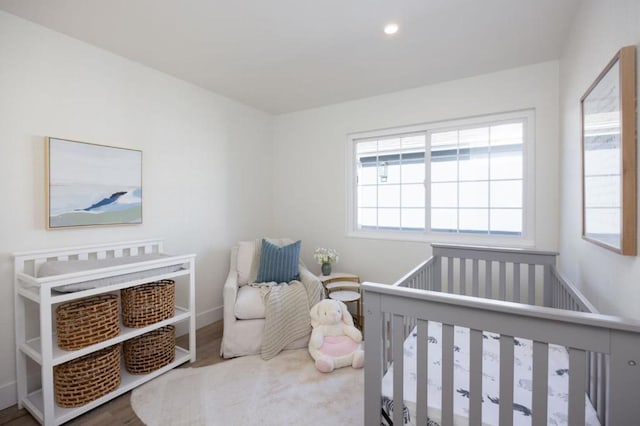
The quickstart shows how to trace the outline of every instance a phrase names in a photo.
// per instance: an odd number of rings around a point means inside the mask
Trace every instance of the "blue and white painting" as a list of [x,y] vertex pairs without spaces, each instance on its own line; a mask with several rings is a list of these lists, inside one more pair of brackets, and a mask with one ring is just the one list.
[[47,146],[49,171],[48,180],[48,228],[57,228],[83,226],[124,224],[142,224],[142,151],[72,141],[53,138],[47,138]]

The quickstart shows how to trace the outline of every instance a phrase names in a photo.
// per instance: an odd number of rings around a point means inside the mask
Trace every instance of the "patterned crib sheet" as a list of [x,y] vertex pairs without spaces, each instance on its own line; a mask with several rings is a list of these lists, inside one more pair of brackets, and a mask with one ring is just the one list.
[[[500,335],[483,331],[482,425],[499,425]],[[531,425],[532,387],[532,358],[533,348],[532,341],[526,339],[514,338],[514,384],[513,425]],[[548,419],[547,424],[555,426],[568,425],[568,372],[569,358],[565,347],[549,344]],[[454,425],[467,425],[469,410],[469,328],[455,327],[454,340]],[[441,373],[442,345],[441,347],[442,324],[429,321],[428,337],[428,416],[433,426],[440,425],[441,413],[442,377]],[[417,334],[415,328],[404,343],[404,373],[403,388],[405,404],[403,408],[405,425],[414,425],[416,412],[417,364],[416,360],[417,344]],[[392,420],[393,378],[393,364],[382,379],[383,411]],[[596,413],[585,393],[585,417],[587,426],[600,426]]]

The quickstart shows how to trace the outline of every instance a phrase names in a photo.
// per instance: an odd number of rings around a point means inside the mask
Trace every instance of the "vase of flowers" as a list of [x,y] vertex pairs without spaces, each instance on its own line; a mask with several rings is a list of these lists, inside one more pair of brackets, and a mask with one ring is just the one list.
[[321,265],[322,274],[326,276],[331,274],[332,267],[332,263],[337,262],[339,259],[337,252],[333,249],[317,248],[314,253],[314,258],[317,263]]
[[330,275],[332,271],[332,267],[330,263],[323,263],[321,266],[321,270],[323,275],[326,276]]

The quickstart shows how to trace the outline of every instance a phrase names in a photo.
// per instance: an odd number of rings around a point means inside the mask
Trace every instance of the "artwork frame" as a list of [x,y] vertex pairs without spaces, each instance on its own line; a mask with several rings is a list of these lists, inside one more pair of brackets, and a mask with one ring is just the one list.
[[142,151],[133,149],[75,141],[56,137],[45,137],[46,189],[46,229],[53,229],[121,225],[133,225],[142,224]]
[[635,46],[628,46],[620,49],[581,98],[582,140],[581,148],[582,166],[582,238],[619,254],[633,256],[637,255],[636,130],[636,57]]

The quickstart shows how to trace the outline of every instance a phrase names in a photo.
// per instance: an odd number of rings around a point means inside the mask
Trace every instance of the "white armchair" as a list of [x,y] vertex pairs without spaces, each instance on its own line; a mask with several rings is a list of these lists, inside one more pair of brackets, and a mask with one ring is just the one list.
[[[221,356],[228,358],[257,354],[261,353],[263,331],[265,326],[265,295],[266,289],[247,285],[255,281],[260,261],[261,239],[252,241],[242,241],[231,249],[230,268],[223,290],[223,336],[221,346]],[[306,268],[301,262],[299,266],[300,281],[309,283],[314,282],[319,283],[319,279]],[[290,343],[285,349],[294,349],[307,347],[309,335]],[[291,239],[270,239],[270,241],[280,246],[292,243]]]

